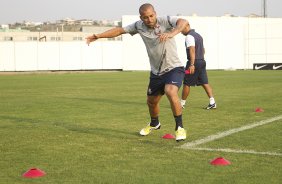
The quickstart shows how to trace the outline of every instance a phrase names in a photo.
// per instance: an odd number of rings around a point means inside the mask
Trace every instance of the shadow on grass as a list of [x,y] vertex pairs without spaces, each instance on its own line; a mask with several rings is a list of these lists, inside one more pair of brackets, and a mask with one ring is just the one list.
[[162,141],[157,141],[157,142],[151,139],[146,139],[146,137],[139,134],[139,132],[133,131],[135,132],[130,131],[120,130],[108,128],[89,128],[74,126],[61,126],[69,131],[80,133],[96,135],[100,136],[108,140],[118,139],[119,140],[134,140],[144,145],[147,145],[161,147],[163,146],[161,142]]
[[[77,100],[88,101],[92,101],[98,103],[105,104],[118,105],[116,106],[125,105],[141,106],[147,108],[146,98],[145,96],[144,103],[133,101],[127,101],[115,99],[105,98],[71,98],[61,97],[63,98]],[[162,105],[162,110],[163,108],[167,109],[171,109],[170,105],[168,104],[166,105]],[[163,96],[161,101],[167,100]]]
[[144,103],[142,103],[134,101],[127,101],[115,99],[107,98],[73,98],[61,97],[63,98],[75,100],[87,101],[91,101],[99,103],[115,105],[132,105],[147,106],[146,101],[146,99],[144,99]]
[[123,130],[120,130],[108,128],[87,128],[79,126],[72,125],[74,126],[69,125],[65,126],[59,125],[59,126],[64,128],[70,131],[79,133],[92,134],[103,136],[107,137],[107,138],[111,137],[112,139],[113,137],[120,138],[124,138],[126,135],[126,137],[129,135],[136,137],[138,136],[139,137],[137,133],[135,132],[131,132]]
[[[103,127],[104,128],[99,127],[95,128],[79,126],[79,125],[66,122],[51,121],[46,121],[38,119],[27,118],[11,116],[0,116],[0,120],[6,120],[11,122],[18,123],[20,123],[16,125],[20,125],[24,130],[24,127],[22,127],[23,123],[35,124],[39,125],[50,126],[54,126],[54,128],[58,128],[59,127],[65,130],[78,133],[81,134],[86,134],[100,136],[105,139],[116,139],[123,140],[127,139],[130,140],[134,140],[142,144],[147,145],[153,146],[162,147],[163,145],[161,141],[156,141],[153,139],[148,138],[148,140],[146,136],[140,136],[139,131],[134,130],[132,131],[115,129],[111,128]],[[6,125],[3,127],[0,125],[1,128],[8,128],[11,127]]]
[[[90,134],[96,134],[109,137],[115,137],[119,138],[124,137],[126,137],[121,135],[129,135],[137,137],[139,135],[135,132],[133,132],[122,130],[107,128],[103,128],[97,127],[99,128],[93,128],[85,127],[70,123],[66,122],[59,122],[61,123],[54,121],[46,121],[38,119],[26,118],[11,116],[0,116],[0,120],[6,120],[17,123],[27,123],[36,124],[49,125],[53,126],[60,127],[69,131],[81,133]],[[1,124],[0,126],[1,128]]]
[[0,116],[0,120],[6,120],[17,123],[30,123],[35,124],[42,123],[42,120],[40,123],[38,120],[29,118],[24,118],[12,116]]

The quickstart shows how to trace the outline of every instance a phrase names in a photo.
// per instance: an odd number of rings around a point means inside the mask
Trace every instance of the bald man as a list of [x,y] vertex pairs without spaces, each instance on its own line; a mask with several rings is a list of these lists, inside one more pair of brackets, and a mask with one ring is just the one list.
[[165,17],[157,17],[154,7],[150,4],[147,3],[140,6],[139,10],[140,18],[141,20],[135,22],[125,27],[120,27],[114,28],[99,34],[94,34],[86,38],[88,44],[100,38],[111,38],[127,33],[134,35],[138,33],[141,37],[146,47],[147,53],[149,57],[151,69],[150,75],[150,79],[147,91],[147,103],[149,110],[151,121],[140,131],[140,135],[145,136],[150,134],[153,130],[157,130],[161,128],[159,117],[160,109],[159,104],[161,97],[165,94],[169,100],[174,117],[176,126],[175,127],[176,141],[181,141],[186,139],[186,132],[183,126],[182,117],[182,110],[178,96],[178,92],[183,80],[185,73],[184,67],[178,56],[175,41],[173,37],[183,31],[188,24],[186,20],[176,17],[167,16]]

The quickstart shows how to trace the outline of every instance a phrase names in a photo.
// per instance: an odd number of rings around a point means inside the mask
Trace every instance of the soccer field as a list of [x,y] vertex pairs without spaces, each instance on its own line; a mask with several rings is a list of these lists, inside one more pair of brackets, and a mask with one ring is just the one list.
[[[208,103],[208,99],[202,87],[192,88],[186,108],[183,112],[184,126],[187,130],[187,140],[179,143],[172,139],[162,139],[163,135],[168,133],[173,134],[175,125],[169,103],[165,95],[161,101],[160,120],[162,124],[162,128],[145,137],[140,136],[139,132],[150,120],[146,103],[146,94],[149,72],[112,72],[16,74],[0,75],[0,183],[6,184],[39,183],[61,184],[110,183],[184,183],[203,184],[207,183],[222,184],[230,183],[247,184],[253,183],[258,184],[281,183],[282,179],[282,75],[282,71],[208,71],[209,80],[212,85],[218,109],[208,111],[203,109]],[[35,179],[23,178],[22,174],[31,168],[38,168],[46,172],[46,176]],[[214,166],[209,162],[218,157],[223,157],[232,163],[227,166]],[[257,107],[263,108],[264,112],[254,112]]]

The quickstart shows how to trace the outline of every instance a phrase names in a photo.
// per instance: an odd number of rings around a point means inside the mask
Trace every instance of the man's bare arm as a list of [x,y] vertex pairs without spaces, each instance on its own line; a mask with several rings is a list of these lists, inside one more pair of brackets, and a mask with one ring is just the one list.
[[100,38],[111,38],[116,37],[120,35],[125,33],[125,30],[121,27],[117,27],[115,28],[114,28],[99,34],[94,34],[87,37],[86,38],[86,42],[88,45],[92,42],[95,41]]
[[190,59],[190,67],[189,65],[190,74],[194,74],[195,70],[195,46],[191,46],[189,47]]

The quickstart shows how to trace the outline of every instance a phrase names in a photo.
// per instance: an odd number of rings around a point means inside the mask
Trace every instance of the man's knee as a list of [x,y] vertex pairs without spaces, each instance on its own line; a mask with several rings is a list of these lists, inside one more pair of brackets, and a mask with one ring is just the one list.
[[147,104],[150,108],[151,107],[154,105],[154,102],[148,98],[147,100]]
[[159,102],[159,97],[158,96],[154,97],[155,96],[149,96],[147,99],[147,104],[149,107],[153,107],[157,106],[158,102]]
[[178,87],[174,85],[166,85],[165,90],[166,95],[170,97],[175,96],[179,95],[178,94]]

